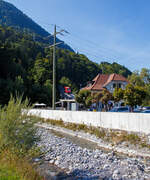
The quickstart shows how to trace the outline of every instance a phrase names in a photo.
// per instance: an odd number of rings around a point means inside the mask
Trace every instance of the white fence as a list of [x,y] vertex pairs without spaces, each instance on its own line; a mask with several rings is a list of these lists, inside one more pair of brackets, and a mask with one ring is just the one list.
[[65,122],[69,122],[81,124],[91,125],[91,126],[107,128],[112,129],[125,130],[127,131],[140,132],[148,134],[150,133],[150,114],[138,113],[130,113],[102,112],[98,112],[78,111],[67,111],[49,110],[33,109],[29,111],[31,114],[42,117],[46,119],[51,119],[58,120],[62,119]]

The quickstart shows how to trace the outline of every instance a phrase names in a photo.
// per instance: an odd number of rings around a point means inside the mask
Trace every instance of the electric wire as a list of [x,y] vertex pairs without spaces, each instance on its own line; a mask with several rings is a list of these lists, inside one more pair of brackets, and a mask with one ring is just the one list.
[[[120,55],[118,56],[115,55],[118,54],[120,54],[114,50],[101,46],[99,43],[96,43],[90,40],[79,36],[78,34],[74,33],[69,33],[71,32],[65,29],[68,29],[57,25],[55,26],[59,29],[57,30],[65,30],[67,32],[67,36],[65,36],[65,35],[61,37],[61,39],[66,42],[64,43],[67,44],[71,46],[76,52],[83,53],[89,57],[87,58],[93,59],[91,60],[97,62],[108,61],[111,63],[116,62],[119,62],[116,60],[121,58]],[[56,25],[52,24],[41,21],[43,23],[48,26],[54,26]],[[109,54],[109,56],[105,55],[108,54]],[[79,46],[80,44],[80,48]]]

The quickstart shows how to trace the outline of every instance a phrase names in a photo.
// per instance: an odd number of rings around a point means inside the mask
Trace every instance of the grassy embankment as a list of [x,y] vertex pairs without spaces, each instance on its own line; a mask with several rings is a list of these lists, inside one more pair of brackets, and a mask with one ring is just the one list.
[[137,145],[141,148],[145,148],[145,147],[150,149],[150,145],[147,142],[146,137],[140,137],[138,134],[134,133],[129,133],[125,131],[114,131],[102,128],[100,128],[84,125],[86,124],[65,123],[61,120],[56,120],[48,119],[46,120],[41,118],[41,122],[46,123],[44,122],[49,123],[52,125],[61,127],[75,131],[83,131],[86,133],[88,133],[94,135],[99,138],[103,139],[103,140],[108,142],[112,144],[113,145],[122,144],[120,143],[124,142],[128,143],[125,145],[127,146],[130,144]]
[[36,134],[36,127],[33,125],[37,122],[37,118],[28,116],[26,111],[23,115],[22,113],[22,109],[28,109],[28,100],[27,100],[23,102],[21,98],[15,98],[17,99],[11,98],[8,105],[2,108],[0,108],[0,180],[42,180],[43,178],[39,176],[39,174],[35,171],[35,167],[32,162],[31,164],[32,159],[38,155],[39,155],[39,152],[35,145],[39,138]]

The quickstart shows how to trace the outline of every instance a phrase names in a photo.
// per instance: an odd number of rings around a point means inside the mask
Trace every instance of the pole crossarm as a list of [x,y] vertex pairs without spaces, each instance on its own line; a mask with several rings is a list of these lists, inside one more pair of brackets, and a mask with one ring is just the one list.
[[46,47],[47,48],[51,48],[60,44],[61,44],[65,42],[58,42],[60,43],[55,43],[55,46],[54,44],[50,46]]
[[[58,34],[59,34],[63,36],[65,35],[61,32],[63,32],[69,34],[69,32],[63,29],[58,32],[56,32],[56,36]],[[48,35],[48,36],[43,38],[43,39],[47,39],[51,37],[54,37],[55,35],[55,34],[52,34]]]

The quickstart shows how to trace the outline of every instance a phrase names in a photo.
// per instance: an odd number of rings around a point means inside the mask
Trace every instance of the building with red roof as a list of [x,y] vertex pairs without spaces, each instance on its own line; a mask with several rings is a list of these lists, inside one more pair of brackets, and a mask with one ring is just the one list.
[[104,90],[102,89],[106,89],[109,90],[112,94],[113,92],[116,87],[120,88],[125,89],[126,86],[129,82],[126,78],[121,75],[117,74],[98,74],[92,81],[88,82],[87,86],[84,88],[82,89],[86,89],[89,90],[93,92],[98,92]]

